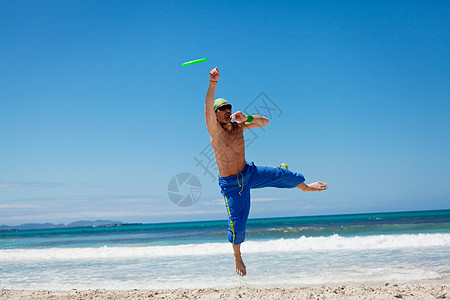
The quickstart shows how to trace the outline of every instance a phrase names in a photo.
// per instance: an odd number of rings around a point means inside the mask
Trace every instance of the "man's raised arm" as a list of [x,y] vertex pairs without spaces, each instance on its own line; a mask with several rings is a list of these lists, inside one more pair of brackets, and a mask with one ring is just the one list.
[[213,69],[209,72],[210,81],[205,101],[205,118],[207,129],[210,134],[213,132],[217,125],[216,117],[214,109],[215,91],[218,80],[220,75],[219,71],[217,67]]

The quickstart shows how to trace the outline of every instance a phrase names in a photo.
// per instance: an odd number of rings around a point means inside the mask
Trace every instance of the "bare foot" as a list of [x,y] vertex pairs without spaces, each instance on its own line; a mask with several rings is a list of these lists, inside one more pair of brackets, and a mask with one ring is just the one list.
[[233,246],[233,250],[235,261],[236,273],[241,276],[245,276],[246,274],[246,267],[242,259],[240,249],[240,244],[238,245],[231,245]]
[[240,255],[239,256],[235,256],[235,259],[236,273],[241,276],[245,276],[246,274],[246,267]]
[[327,183],[322,182],[318,181],[320,182],[316,182],[309,184],[307,184],[303,183],[296,187],[302,190],[303,192],[307,192],[322,191],[327,190]]

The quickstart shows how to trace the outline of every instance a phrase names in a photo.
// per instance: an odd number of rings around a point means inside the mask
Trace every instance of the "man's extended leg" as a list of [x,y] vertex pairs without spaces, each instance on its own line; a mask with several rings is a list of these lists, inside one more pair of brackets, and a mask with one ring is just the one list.
[[304,176],[302,174],[290,171],[285,168],[278,167],[278,168],[263,166],[254,166],[252,174],[252,188],[276,187],[277,188],[292,188],[296,187],[300,189],[304,192],[322,191],[327,189],[327,184],[323,182],[315,182],[310,184],[306,184]]
[[318,181],[320,182],[317,182],[309,184],[305,184],[304,182],[297,186],[296,187],[300,189],[304,192],[308,192],[321,191],[327,190],[327,183],[322,182]]
[[236,245],[233,244],[234,260],[235,258],[236,273],[241,276],[245,276],[246,274],[246,267],[242,259],[240,249],[240,245],[242,244]]

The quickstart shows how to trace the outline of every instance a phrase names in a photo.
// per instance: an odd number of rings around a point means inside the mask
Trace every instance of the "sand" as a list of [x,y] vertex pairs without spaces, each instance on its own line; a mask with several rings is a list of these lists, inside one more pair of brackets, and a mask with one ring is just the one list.
[[68,291],[46,290],[16,290],[0,289],[0,299],[119,299],[381,299],[413,299],[417,300],[438,299],[450,299],[450,285],[412,284],[399,285],[398,284],[386,284],[379,286],[345,285],[314,287],[282,288],[271,288],[267,289],[259,288],[238,287],[230,289],[217,289],[213,288],[199,289],[152,290],[72,290]]

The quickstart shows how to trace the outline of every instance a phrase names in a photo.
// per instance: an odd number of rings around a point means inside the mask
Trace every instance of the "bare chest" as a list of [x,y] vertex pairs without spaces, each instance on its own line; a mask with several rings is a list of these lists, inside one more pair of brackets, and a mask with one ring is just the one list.
[[233,127],[233,128],[229,130],[223,129],[221,128],[216,136],[212,137],[211,141],[214,147],[225,149],[227,148],[232,149],[239,149],[243,147],[244,147],[244,142],[243,129],[239,127]]

